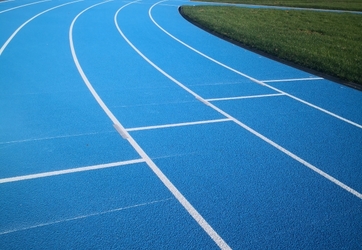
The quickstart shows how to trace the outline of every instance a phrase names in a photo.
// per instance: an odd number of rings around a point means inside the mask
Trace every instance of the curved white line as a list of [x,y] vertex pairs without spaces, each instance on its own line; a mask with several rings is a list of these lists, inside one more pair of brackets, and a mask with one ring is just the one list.
[[254,82],[262,85],[289,97],[316,109],[332,116],[345,122],[355,126],[362,129],[362,125],[352,121],[340,116],[320,107],[306,101],[290,94],[283,91],[267,84],[241,72],[214,59],[201,52],[182,41],[171,34],[159,25],[153,18],[151,13],[153,8],[160,3],[168,1],[169,0],[163,0],[158,2],[151,6],[149,10],[149,16],[153,23],[161,30],[175,40],[193,51],[200,55],[229,70],[246,78]]
[[52,0],[44,0],[42,1],[34,2],[19,6],[8,9],[1,11],[0,10],[0,14],[3,13],[13,10],[24,7],[40,3],[51,1]]
[[[321,170],[298,156],[266,137],[230,115],[217,107],[208,101],[198,96],[197,98],[220,113],[232,120],[239,125],[274,147],[281,151],[302,164],[317,173],[354,195],[362,200],[362,194],[353,189],[332,176]],[[283,95],[286,95],[307,104],[308,105],[314,107],[319,108],[312,104],[306,102],[302,100],[287,93],[272,87],[251,77],[244,74],[204,54],[178,39],[169,33],[165,30],[153,19],[151,14],[153,7],[159,4],[169,0],[163,0],[156,3],[150,7],[149,12],[149,16],[153,23],[172,38],[199,54],[224,67],[229,69],[234,72],[246,77],[251,80],[255,82],[259,83],[276,90],[278,92]],[[183,85],[177,81],[173,78],[169,78],[179,85]],[[362,128],[362,126],[349,121],[352,124]],[[196,96],[197,95],[193,91],[189,90],[189,92]],[[323,112],[330,113],[329,111],[325,111]],[[146,56],[140,55],[144,58]],[[188,89],[185,86],[184,89]],[[154,65],[153,63],[150,65]],[[163,71],[159,71],[162,73]]]
[[[324,172],[308,162],[276,143],[248,126],[206,100],[185,86],[160,68],[149,59],[132,44],[123,33],[116,22],[116,25],[118,30],[122,36],[126,41],[140,56],[161,73],[179,86],[181,87],[206,105],[210,106],[212,108],[221,114],[233,121],[237,124],[256,136],[292,158],[327,179],[349,192],[362,200],[362,194],[341,182],[335,178]],[[154,5],[149,9],[149,14],[151,10]],[[117,11],[116,15],[119,13]]]
[[[69,31],[69,35],[71,51],[74,61],[79,72],[83,80],[90,91],[98,103],[114,124],[115,128],[119,131],[123,138],[125,138],[134,148],[151,169],[181,204],[196,221],[210,236],[217,244],[225,249],[231,249],[223,240],[211,227],[206,221],[191,204],[181,193],[173,184],[163,173],[146,153],[130,135],[127,131],[108,108],[99,96],[87,78],[85,74],[80,65],[75,52],[72,33],[75,22],[79,16],[89,9],[101,4],[106,3],[104,2],[93,5],[80,13],[76,16],[72,23]],[[119,9],[115,15],[114,20],[118,28],[118,25],[116,19],[119,12],[121,10],[125,7],[139,1],[135,1],[124,5]]]
[[0,57],[7,46],[19,31],[27,24],[39,16],[45,13],[55,9],[61,7],[78,2],[82,1],[84,0],[78,0],[76,1],[70,2],[53,7],[46,10],[34,16],[22,24],[8,39],[1,48],[0,51]]

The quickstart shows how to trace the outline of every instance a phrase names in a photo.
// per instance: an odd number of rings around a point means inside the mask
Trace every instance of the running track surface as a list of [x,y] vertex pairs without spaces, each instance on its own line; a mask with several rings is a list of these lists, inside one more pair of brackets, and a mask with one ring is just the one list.
[[202,249],[227,248],[240,249],[362,249],[362,92],[352,89],[281,64],[228,43],[203,31],[184,20],[178,12],[178,7],[189,2],[144,0],[136,2],[116,1],[15,1],[0,2],[0,85],[0,249]]

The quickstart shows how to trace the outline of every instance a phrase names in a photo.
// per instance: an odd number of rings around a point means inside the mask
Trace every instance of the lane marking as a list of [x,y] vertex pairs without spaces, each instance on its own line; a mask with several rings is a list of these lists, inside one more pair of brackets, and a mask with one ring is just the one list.
[[280,96],[284,96],[284,94],[280,93],[276,94],[272,94],[256,95],[246,96],[232,97],[218,98],[206,99],[206,101],[218,101],[233,100],[242,99],[259,98],[269,97]]
[[178,104],[183,104],[192,103],[196,101],[194,100],[186,100],[184,101],[174,101],[156,102],[146,103],[132,104],[116,105],[112,105],[112,108],[121,108],[136,107],[153,106],[169,105]]
[[[165,72],[149,59],[132,44],[123,33],[118,26],[117,22],[116,24],[117,28],[122,36],[131,47],[145,60],[152,66],[169,79],[192,95],[206,103],[212,108],[221,114],[230,119],[240,126],[282,152],[297,161],[330,181],[349,192],[362,200],[362,194],[360,193],[331,176],[293,153],[256,131],[227,113],[211,103],[207,101],[177,80]],[[149,10],[149,14],[151,18],[151,12],[153,7],[161,2],[159,2],[151,6]],[[119,13],[117,11],[116,15]]]
[[231,121],[230,119],[226,118],[224,119],[206,120],[202,121],[190,122],[181,123],[171,124],[160,125],[150,126],[141,127],[131,128],[125,129],[129,132],[136,131],[147,130],[158,129],[175,127],[186,126],[198,125],[205,124],[217,123],[222,122],[226,122]]
[[55,171],[46,172],[34,174],[12,177],[0,179],[0,184],[8,183],[13,182],[28,180],[53,176],[69,174],[73,173],[89,171],[102,169],[109,168],[117,167],[134,164],[138,163],[145,162],[144,159],[134,159],[136,160],[132,160],[117,162],[109,163],[83,167],[67,169]]
[[72,221],[89,218],[90,217],[98,216],[111,213],[118,212],[124,210],[131,209],[144,206],[151,205],[157,203],[165,202],[167,201],[174,200],[174,198],[167,198],[169,199],[158,200],[150,202],[137,204],[135,205],[108,210],[96,213],[93,213],[76,217],[60,220],[50,222],[42,223],[35,225],[21,228],[8,230],[6,231],[0,232],[0,235],[3,235],[16,232],[28,230],[46,226]]
[[169,1],[167,0],[163,0],[158,2],[151,6],[149,10],[149,16],[153,23],[161,30],[169,36],[180,43],[196,53],[229,70],[246,78],[258,84],[262,85],[275,91],[285,95],[293,99],[302,103],[318,110],[334,117],[352,125],[362,129],[362,125],[342,117],[327,110],[308,102],[290,94],[274,87],[269,85],[250,76],[243,73],[212,58],[192,47],[174,36],[167,31],[158,24],[153,18],[151,13],[153,8],[157,5],[164,2]]
[[7,40],[3,45],[0,50],[0,57],[7,46],[21,29],[27,24],[36,18],[45,13],[58,8],[71,4],[83,1],[84,0],[75,0],[77,1],[69,2],[64,4],[58,5],[54,7],[48,9],[34,16],[25,22],[16,30],[14,32]]
[[11,2],[15,0],[8,0],[6,1],[0,1],[0,4],[3,3]]
[[37,141],[49,140],[65,138],[79,137],[82,136],[95,135],[108,133],[112,133],[115,131],[104,131],[102,132],[86,133],[82,134],[66,135],[61,136],[47,137],[30,139],[18,140],[10,141],[0,142],[0,145],[11,144],[19,143],[23,143]]
[[279,82],[284,82],[297,81],[301,81],[318,80],[324,80],[324,78],[318,77],[312,77],[314,78],[310,77],[312,78],[301,78],[289,79],[285,79],[269,80],[262,80],[260,81],[264,83]]
[[117,124],[113,124],[114,127],[121,136],[123,139],[128,139],[128,135],[127,133],[123,133],[125,132],[123,128]]
[[44,0],[42,1],[34,2],[23,5],[22,5],[8,9],[1,11],[0,10],[0,14],[3,13],[13,10],[24,7],[40,3],[51,1],[52,0]]
[[[93,5],[79,13],[74,19],[71,24],[69,32],[69,38],[72,56],[76,66],[84,82],[98,103],[102,108],[107,115],[112,121],[115,125],[117,129],[121,130],[122,132],[127,138],[126,140],[130,143],[150,168],[186,210],[192,217],[209,235],[218,245],[225,249],[231,249],[224,241],[213,229],[200,214],[182,194],[157,166],[147,154],[129,134],[105,104],[94,89],[89,81],[80,65],[77,57],[75,52],[73,40],[73,28],[76,21],[84,12],[98,5],[103,4],[109,2],[109,1],[104,2]],[[135,1],[126,4],[121,7],[116,13],[114,17],[114,21],[118,30],[123,34],[118,25],[117,20],[118,13],[124,8],[131,4],[139,2]]]

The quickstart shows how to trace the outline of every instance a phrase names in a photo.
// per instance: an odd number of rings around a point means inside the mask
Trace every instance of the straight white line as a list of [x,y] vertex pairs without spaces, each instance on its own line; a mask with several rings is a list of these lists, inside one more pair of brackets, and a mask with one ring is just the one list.
[[68,135],[60,136],[48,137],[38,138],[30,139],[18,140],[12,141],[0,142],[0,145],[9,144],[20,143],[36,141],[49,140],[65,138],[78,137],[82,136],[95,135],[107,133],[112,133],[115,131],[105,131],[107,132],[102,132],[86,133],[82,134]]
[[310,77],[312,78],[303,78],[289,79],[285,79],[269,80],[262,80],[260,81],[264,83],[279,82],[285,82],[298,81],[302,81],[319,80],[324,80],[324,78],[318,77],[312,77],[314,78]]
[[66,219],[49,222],[21,228],[17,229],[8,230],[6,231],[0,232],[0,235],[3,235],[16,232],[28,230],[46,226],[72,221],[97,216],[120,211],[139,207],[144,206],[151,205],[157,203],[165,202],[173,199],[175,198],[167,198],[169,199],[158,200],[150,202],[138,204],[130,206],[114,209],[109,210],[101,212],[84,215]]
[[149,12],[149,16],[153,23],[160,29],[165,33],[175,40],[182,44],[191,50],[221,66],[254,82],[276,91],[287,96],[300,102],[316,109],[334,117],[343,121],[350,124],[362,129],[362,125],[342,117],[327,110],[310,103],[292,95],[276,88],[269,85],[252,77],[241,72],[218,61],[197,50],[179,39],[174,36],[161,27],[153,18],[151,12],[154,6],[167,1],[169,0],[163,0],[161,1],[156,3],[150,8]]
[[8,0],[6,1],[1,1],[0,4],[3,3],[11,2],[15,0]]
[[19,176],[0,179],[0,184],[19,181],[41,178],[54,176],[67,174],[81,172],[96,170],[108,168],[118,167],[121,166],[145,162],[143,159],[134,159],[136,160],[131,160],[104,164],[89,166],[62,170],[46,172],[34,174]]
[[[199,96],[194,92],[172,77],[165,72],[156,65],[146,57],[136,48],[127,40],[131,47],[135,49],[137,53],[138,53],[148,62],[160,72],[168,78],[199,99],[203,99],[203,102],[208,103],[208,107],[209,106],[221,114],[230,119],[240,126],[261,139],[279,150],[302,164],[312,170],[344,189],[354,195],[361,199],[362,199],[362,194],[351,188],[333,177],[314,166],[281,146],[258,132],[254,130],[248,126],[230,115],[216,106],[210,103]],[[152,8],[158,4],[165,1],[161,1],[156,3],[150,7],[149,11],[149,15],[151,19],[157,25],[154,21],[151,14]]]
[[276,88],[272,86],[268,85],[267,85],[269,88],[281,93],[282,93],[289,97],[302,103],[314,108],[327,114],[345,122],[355,126],[362,129],[362,125],[342,117],[329,111],[322,108],[318,106],[308,102],[295,96],[291,95]]
[[[138,153],[156,175],[175,197],[186,210],[194,219],[209,235],[219,246],[222,246],[226,249],[230,249],[220,236],[219,236],[199,213],[191,204],[173,184],[163,173],[146,153],[130,135],[108,108],[96,92],[86,76],[80,65],[75,52],[72,33],[73,33],[73,28],[76,21],[79,16],[89,9],[107,2],[103,2],[94,5],[84,10],[75,17],[71,24],[69,32],[69,37],[72,56],[76,66],[84,82],[98,103],[102,108],[115,125],[116,129],[122,131],[128,141]],[[136,1],[124,5],[117,11],[114,17],[114,21],[118,30],[123,34],[118,25],[117,20],[117,16],[120,11],[127,6],[138,1]]]
[[149,126],[132,128],[126,129],[128,132],[144,130],[158,129],[175,127],[186,126],[199,125],[203,124],[207,124],[223,122],[231,121],[231,120],[227,118],[225,119],[206,120],[202,121],[190,122],[171,124],[161,125]]
[[19,6],[8,9],[1,11],[0,10],[0,14],[3,13],[13,10],[24,7],[40,3],[45,2],[52,1],[50,0],[44,0],[42,1],[34,2]]
[[242,99],[259,98],[269,97],[278,96],[282,96],[285,94],[279,93],[277,94],[272,94],[258,95],[246,96],[232,97],[218,98],[206,99],[206,101],[216,101],[233,100]]
[[22,24],[7,40],[1,48],[0,51],[0,57],[7,46],[19,31],[27,24],[39,16],[45,13],[55,9],[61,7],[78,2],[82,1],[84,0],[78,0],[76,1],[70,2],[53,7],[42,12],[34,16]]

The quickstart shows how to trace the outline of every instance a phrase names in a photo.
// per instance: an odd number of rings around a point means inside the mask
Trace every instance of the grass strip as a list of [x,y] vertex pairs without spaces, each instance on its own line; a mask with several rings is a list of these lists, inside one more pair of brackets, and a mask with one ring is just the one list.
[[180,11],[187,18],[204,28],[248,47],[296,64],[343,80],[352,83],[362,86],[362,15],[339,13],[331,13],[291,10],[250,9],[246,8],[218,6],[183,6]]
[[197,1],[216,2],[228,3],[249,4],[256,5],[279,6],[283,6],[292,7],[305,8],[328,9],[341,10],[358,11],[362,11],[362,0],[345,0],[343,1],[331,0],[277,0],[199,0]]

